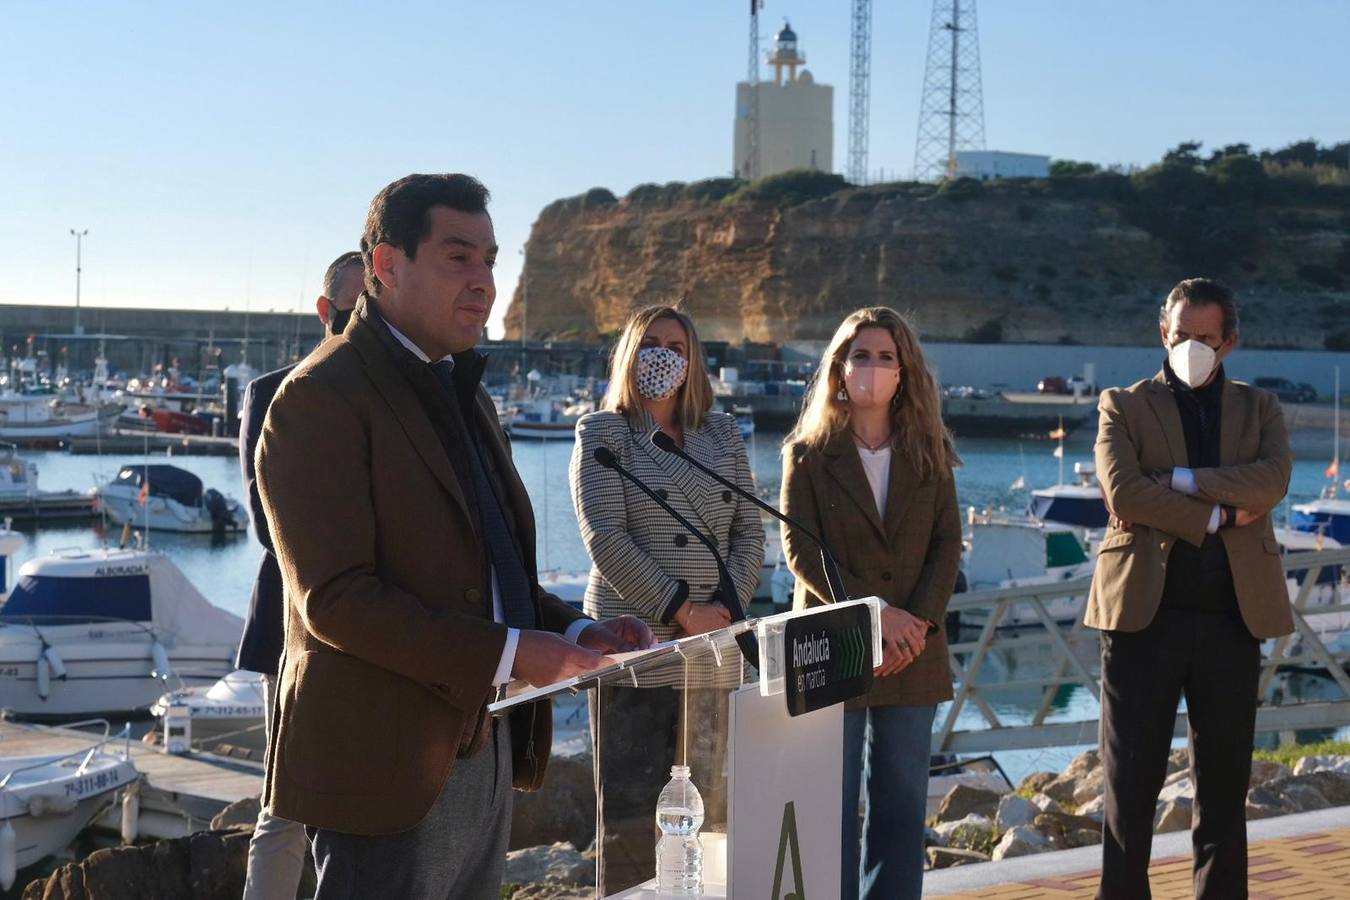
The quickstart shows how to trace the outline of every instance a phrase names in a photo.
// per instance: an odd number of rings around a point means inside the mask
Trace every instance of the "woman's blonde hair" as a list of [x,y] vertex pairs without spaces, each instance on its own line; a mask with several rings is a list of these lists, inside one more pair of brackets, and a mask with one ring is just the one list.
[[840,396],[844,389],[843,368],[850,345],[864,328],[885,329],[895,341],[903,371],[901,385],[892,403],[893,446],[907,457],[923,479],[927,480],[961,464],[951,435],[941,419],[941,399],[937,381],[930,369],[914,329],[899,313],[889,307],[871,307],[855,311],[844,320],[831,339],[805,398],[800,416],[784,447],[798,441],[818,450],[849,425],[850,404]]
[[642,341],[649,327],[658,319],[669,319],[681,324],[687,336],[688,369],[685,381],[677,393],[676,419],[681,428],[698,429],[713,406],[713,394],[702,346],[691,318],[674,306],[656,305],[638,310],[630,316],[612,351],[609,372],[609,384],[600,409],[622,413],[631,422],[637,422],[643,414],[643,398],[639,392],[636,373],[638,356]]

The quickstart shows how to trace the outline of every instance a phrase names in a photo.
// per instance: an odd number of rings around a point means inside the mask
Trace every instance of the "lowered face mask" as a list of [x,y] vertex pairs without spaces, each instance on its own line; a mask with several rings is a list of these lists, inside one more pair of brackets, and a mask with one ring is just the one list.
[[1202,342],[1192,339],[1175,344],[1169,351],[1169,362],[1172,370],[1180,380],[1193,389],[1200,387],[1206,382],[1214,370],[1216,363],[1216,351]]
[[855,366],[850,363],[844,366],[844,378],[846,391],[850,400],[857,402],[883,404],[892,402],[899,385],[900,371],[899,367],[869,366]]
[[636,373],[638,389],[643,398],[655,401],[665,400],[675,394],[684,383],[688,373],[688,361],[677,352],[664,347],[650,347],[639,350]]

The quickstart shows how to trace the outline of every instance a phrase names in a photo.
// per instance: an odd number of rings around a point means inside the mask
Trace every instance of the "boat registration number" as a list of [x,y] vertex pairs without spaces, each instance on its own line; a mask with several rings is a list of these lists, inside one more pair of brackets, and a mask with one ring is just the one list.
[[16,666],[0,666],[0,678],[17,678],[19,674],[19,668]]
[[117,787],[121,782],[120,772],[116,770],[108,772],[102,772],[95,775],[86,776],[65,785],[65,796],[82,797],[90,793],[102,792]]

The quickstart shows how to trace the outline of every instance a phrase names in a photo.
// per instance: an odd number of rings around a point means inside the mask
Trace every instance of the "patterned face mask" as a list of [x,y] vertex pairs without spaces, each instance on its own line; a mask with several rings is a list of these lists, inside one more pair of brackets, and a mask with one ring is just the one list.
[[674,395],[684,383],[688,372],[688,361],[675,351],[661,347],[649,347],[639,350],[636,370],[638,390],[644,398],[655,401],[664,400]]

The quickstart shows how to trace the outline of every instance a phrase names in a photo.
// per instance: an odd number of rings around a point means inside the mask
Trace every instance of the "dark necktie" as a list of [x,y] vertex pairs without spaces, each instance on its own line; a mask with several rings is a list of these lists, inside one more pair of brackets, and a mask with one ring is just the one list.
[[[479,513],[481,536],[487,548],[499,588],[504,622],[509,627],[531,629],[537,627],[528,575],[485,466],[475,430],[467,421],[473,410],[461,410],[465,425],[468,463]],[[452,378],[453,364],[445,359],[430,366],[450,403],[458,405],[458,395]]]

